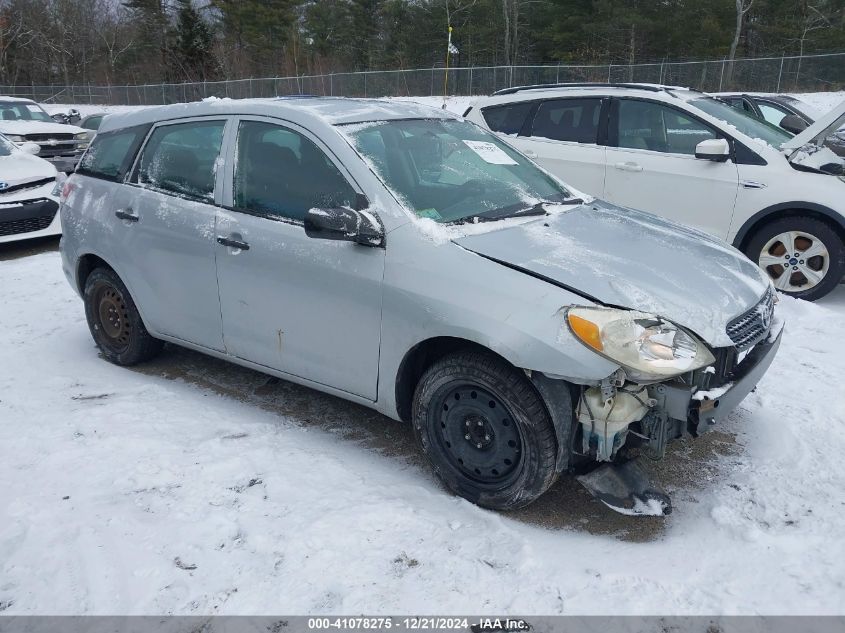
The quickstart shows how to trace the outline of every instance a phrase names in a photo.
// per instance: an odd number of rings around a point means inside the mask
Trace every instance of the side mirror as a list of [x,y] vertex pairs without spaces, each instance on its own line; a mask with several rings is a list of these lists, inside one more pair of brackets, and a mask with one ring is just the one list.
[[726,162],[730,155],[730,145],[726,139],[709,139],[697,144],[695,151],[695,158],[717,162]]
[[305,214],[304,225],[306,234],[311,238],[349,241],[366,246],[383,247],[385,237],[383,228],[375,217],[370,214],[345,207],[336,208],[312,208]]
[[39,155],[41,147],[36,143],[32,142],[25,142],[19,146],[19,149],[25,153],[33,155]]
[[804,131],[809,125],[801,118],[796,115],[788,115],[783,118],[779,124],[780,127],[796,135]]

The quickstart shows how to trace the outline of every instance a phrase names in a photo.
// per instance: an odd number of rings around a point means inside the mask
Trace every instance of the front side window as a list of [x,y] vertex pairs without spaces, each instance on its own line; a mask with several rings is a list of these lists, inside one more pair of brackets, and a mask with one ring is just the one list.
[[160,126],[154,130],[142,151],[136,182],[165,192],[213,203],[215,182],[215,164],[221,149],[225,120],[199,121]]
[[778,149],[783,143],[792,138],[791,134],[778,127],[760,119],[753,115],[732,108],[723,102],[711,97],[702,97],[688,101],[689,105],[697,108],[709,115],[721,120],[736,128],[739,132],[753,139],[758,139]]
[[519,102],[498,106],[493,106],[483,109],[482,113],[489,128],[494,131],[505,134],[518,134],[522,128],[528,115],[534,104],[531,102]]
[[[712,128],[674,108],[653,102],[623,99],[618,102],[617,133],[618,147],[647,150],[664,153],[694,155],[696,146],[704,140],[716,138],[717,134]],[[725,108],[732,110],[729,105]]]
[[539,106],[532,125],[531,136],[563,141],[592,144],[597,142],[601,105],[601,99],[564,99],[544,102]]
[[325,153],[309,139],[296,131],[276,124],[254,121],[241,122],[238,133],[237,154],[234,183],[234,203],[236,208],[261,214],[302,221],[309,209],[351,207],[355,204],[356,192]]
[[19,120],[30,121],[43,121],[52,122],[51,118],[38,104],[23,102],[2,102],[0,105],[0,120],[7,121],[15,121]]
[[148,124],[104,133],[96,136],[92,144],[82,158],[76,171],[81,174],[111,180],[122,181],[129,170],[139,147],[150,127]]
[[526,212],[539,203],[546,201],[560,201],[570,197],[568,191],[558,182],[493,135],[468,122],[448,119],[413,119],[384,121],[350,126],[346,133],[355,148],[377,172],[378,176],[406,207],[420,217],[446,223],[476,218],[480,220],[497,219]]
[[771,124],[779,126],[782,120],[791,113],[786,110],[767,102],[757,102],[764,119]]

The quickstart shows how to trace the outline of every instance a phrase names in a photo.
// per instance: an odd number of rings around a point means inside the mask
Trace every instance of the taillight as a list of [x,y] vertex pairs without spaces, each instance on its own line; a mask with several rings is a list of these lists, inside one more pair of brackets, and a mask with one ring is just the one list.
[[60,202],[64,203],[72,191],[76,188],[76,184],[69,178],[68,178],[63,185],[60,197]]

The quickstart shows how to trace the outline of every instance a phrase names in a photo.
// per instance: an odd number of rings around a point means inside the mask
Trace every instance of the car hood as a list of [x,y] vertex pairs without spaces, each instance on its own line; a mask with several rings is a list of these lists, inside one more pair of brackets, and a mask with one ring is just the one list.
[[845,100],[826,114],[818,119],[802,132],[781,145],[782,150],[798,150],[805,146],[810,144],[819,146],[823,144],[827,138],[838,131],[845,123]]
[[[19,151],[15,151],[9,156],[0,156],[0,185],[3,189],[20,184],[56,177],[57,171],[53,165],[44,159]],[[0,188],[0,196],[4,192]]]
[[16,120],[12,121],[0,120],[0,133],[7,135],[49,134],[77,134],[85,131],[84,129],[76,126],[51,122],[27,120]]
[[545,279],[601,304],[638,310],[661,316],[689,329],[713,346],[720,347],[733,345],[725,330],[728,322],[756,305],[770,284],[762,271],[736,249],[711,236],[652,215],[598,201],[533,221],[483,233],[456,238],[452,241],[465,249],[505,265]]

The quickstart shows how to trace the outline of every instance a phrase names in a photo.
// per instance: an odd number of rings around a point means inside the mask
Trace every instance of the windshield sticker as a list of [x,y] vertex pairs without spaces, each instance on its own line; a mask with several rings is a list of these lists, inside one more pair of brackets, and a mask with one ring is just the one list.
[[433,208],[428,208],[421,210],[417,211],[417,215],[422,218],[427,218],[438,221],[442,219],[441,213],[440,215],[437,210]]
[[25,107],[31,112],[40,113],[41,109],[36,105],[29,104]]
[[505,153],[501,148],[490,142],[464,140],[463,142],[487,163],[498,165],[518,165],[518,163]]

